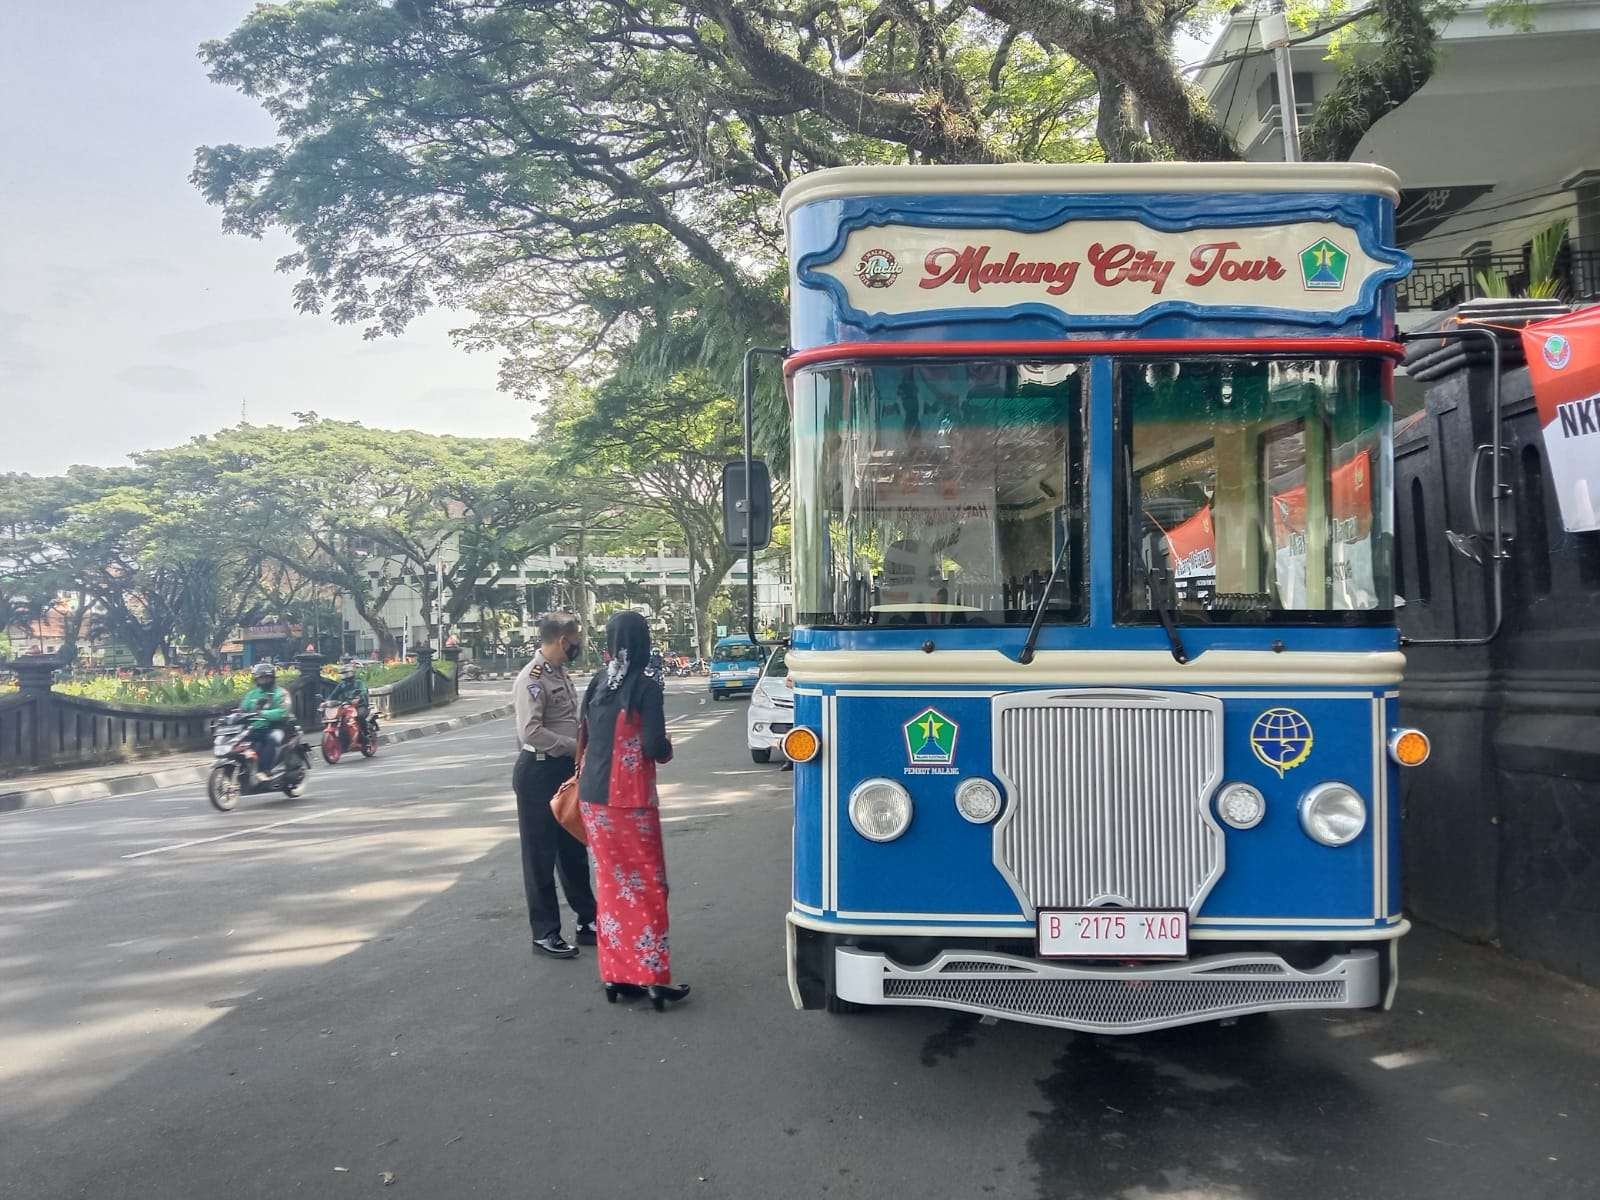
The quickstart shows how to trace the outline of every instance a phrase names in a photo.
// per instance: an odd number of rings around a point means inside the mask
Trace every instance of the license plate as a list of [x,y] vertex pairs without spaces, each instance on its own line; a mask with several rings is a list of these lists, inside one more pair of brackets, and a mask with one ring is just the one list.
[[1090,910],[1043,910],[1038,915],[1038,952],[1041,957],[1177,958],[1187,957],[1188,913],[1182,910],[1132,910],[1099,908]]

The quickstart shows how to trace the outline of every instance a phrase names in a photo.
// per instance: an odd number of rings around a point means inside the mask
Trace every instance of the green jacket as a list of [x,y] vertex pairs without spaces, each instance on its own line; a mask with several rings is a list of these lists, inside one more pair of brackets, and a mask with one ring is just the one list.
[[291,701],[288,693],[283,687],[274,687],[270,692],[253,686],[240,701],[240,708],[256,717],[253,724],[257,727],[287,720],[291,712]]
[[349,680],[339,680],[326,695],[329,702],[340,703],[353,700],[360,706],[367,706],[370,702],[369,688],[358,676]]

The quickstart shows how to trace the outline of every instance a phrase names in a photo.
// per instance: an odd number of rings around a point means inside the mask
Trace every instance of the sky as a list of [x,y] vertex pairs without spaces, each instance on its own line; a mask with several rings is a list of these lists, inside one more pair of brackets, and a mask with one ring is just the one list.
[[261,144],[272,140],[272,125],[256,103],[207,79],[195,53],[201,41],[227,34],[253,6],[253,0],[0,0],[0,472],[58,473],[70,464],[117,465],[133,451],[172,444],[237,423],[292,423],[295,411],[444,433],[521,436],[530,432],[528,405],[495,389],[496,359],[454,349],[447,332],[460,315],[434,311],[398,337],[363,342],[361,327],[294,312],[290,294],[293,277],[276,272],[275,260],[294,247],[284,235],[255,240],[221,232],[220,216],[187,181],[196,146],[215,143]]

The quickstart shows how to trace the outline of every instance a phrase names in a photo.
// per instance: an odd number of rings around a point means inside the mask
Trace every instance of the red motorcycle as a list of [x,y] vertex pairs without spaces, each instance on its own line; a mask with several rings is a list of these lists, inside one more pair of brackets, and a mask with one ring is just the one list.
[[324,761],[331,765],[338,763],[343,756],[353,748],[358,748],[363,756],[370,758],[377,754],[376,719],[370,717],[365,724],[361,721],[357,705],[353,702],[335,703],[330,702],[323,705],[323,732],[321,751]]

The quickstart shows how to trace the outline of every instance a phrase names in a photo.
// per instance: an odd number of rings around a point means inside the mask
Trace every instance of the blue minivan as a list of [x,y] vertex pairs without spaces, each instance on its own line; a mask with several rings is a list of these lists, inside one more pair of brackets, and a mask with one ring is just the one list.
[[764,657],[760,648],[745,634],[718,639],[712,651],[709,687],[712,698],[718,700],[727,696],[751,693],[758,678]]

